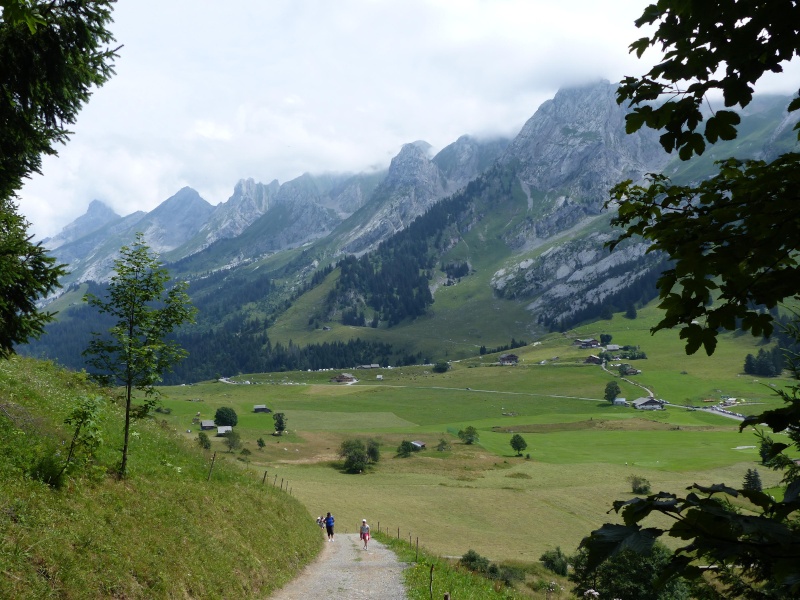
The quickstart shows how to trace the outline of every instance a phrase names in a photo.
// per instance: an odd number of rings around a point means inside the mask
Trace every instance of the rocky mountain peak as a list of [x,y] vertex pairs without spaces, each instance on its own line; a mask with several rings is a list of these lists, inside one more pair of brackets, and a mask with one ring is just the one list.
[[162,252],[171,250],[183,244],[196,234],[207,221],[213,212],[215,208],[200,196],[197,191],[189,187],[184,187],[153,210],[137,224],[137,229],[144,233],[146,241],[154,250]]
[[607,191],[614,183],[627,178],[638,179],[646,172],[659,170],[669,158],[659,145],[657,132],[645,128],[632,135],[625,134],[625,108],[616,103],[616,86],[604,80],[590,85],[560,90],[554,98],[543,103],[508,147],[501,158],[502,162],[519,164],[518,174],[522,183],[552,196],[552,200],[561,197],[574,201],[594,211],[600,208],[607,197]]
[[90,234],[112,222],[119,220],[120,216],[103,202],[95,199],[89,205],[85,214],[81,216],[63,228],[61,232],[54,237],[43,240],[44,245],[52,250]]
[[448,179],[450,190],[454,191],[459,189],[489,167],[501,154],[510,141],[504,138],[498,138],[484,141],[465,134],[443,149],[434,157],[433,161]]

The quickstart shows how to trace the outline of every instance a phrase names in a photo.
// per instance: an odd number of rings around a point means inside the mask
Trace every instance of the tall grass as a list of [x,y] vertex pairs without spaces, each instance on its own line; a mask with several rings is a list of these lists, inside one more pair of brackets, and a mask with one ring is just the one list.
[[523,597],[514,590],[475,574],[446,560],[429,553],[423,548],[418,549],[405,541],[380,532],[375,532],[374,538],[387,545],[401,560],[411,564],[403,571],[409,600],[428,600],[432,598],[442,599],[445,593],[449,593],[451,598],[462,600],[518,599]]
[[209,481],[210,455],[185,443],[168,423],[154,419],[137,421],[132,438],[129,477],[121,481],[110,475],[119,460],[122,420],[120,408],[107,395],[99,419],[104,444],[93,460],[78,461],[58,490],[37,478],[33,466],[44,456],[61,465],[73,430],[62,423],[76,397],[100,393],[79,374],[66,372],[47,362],[16,358],[0,363],[0,501],[0,598],[262,598],[290,579],[322,548],[316,525],[300,502],[247,472],[233,455],[219,455]]

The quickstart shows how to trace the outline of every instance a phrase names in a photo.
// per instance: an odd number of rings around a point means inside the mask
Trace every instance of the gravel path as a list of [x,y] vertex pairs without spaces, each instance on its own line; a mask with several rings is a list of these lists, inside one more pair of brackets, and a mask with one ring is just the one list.
[[270,600],[347,599],[357,600],[371,598],[379,598],[383,600],[407,600],[402,580],[403,564],[398,561],[396,555],[377,541],[371,540],[367,551],[363,550],[363,545],[357,533],[352,534],[336,534],[334,543],[325,541],[323,549],[316,561],[304,569],[297,578],[270,596]]

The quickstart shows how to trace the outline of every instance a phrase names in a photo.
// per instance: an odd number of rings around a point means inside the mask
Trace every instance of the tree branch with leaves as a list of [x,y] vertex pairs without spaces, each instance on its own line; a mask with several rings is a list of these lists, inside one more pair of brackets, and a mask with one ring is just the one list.
[[[715,349],[718,330],[745,329],[760,337],[772,333],[772,315],[761,313],[756,307],[774,308],[783,299],[800,296],[800,268],[798,264],[800,213],[797,190],[800,182],[800,153],[787,153],[771,161],[729,159],[718,162],[718,174],[697,185],[677,186],[664,175],[651,174],[645,186],[626,180],[613,189],[607,206],[618,209],[613,223],[626,231],[609,245],[613,248],[628,237],[639,236],[651,242],[650,251],[665,251],[674,262],[674,267],[665,272],[657,283],[665,315],[652,332],[679,326],[689,355],[703,346],[709,356]],[[676,151],[683,161],[704,152],[707,144],[737,138],[740,117],[727,108],[748,106],[753,97],[753,84],[767,72],[781,73],[784,63],[799,54],[800,39],[795,30],[800,18],[800,3],[795,1],[721,0],[711,3],[695,0],[661,0],[647,7],[635,25],[656,25],[654,35],[638,39],[629,48],[639,56],[652,46],[661,46],[664,58],[643,77],[625,77],[618,90],[618,103],[628,103],[632,110],[625,119],[628,134],[646,126],[663,131],[660,140],[665,151]],[[726,110],[712,111],[707,119],[703,109],[710,92],[721,93]],[[798,97],[788,105],[789,113],[800,108]]]

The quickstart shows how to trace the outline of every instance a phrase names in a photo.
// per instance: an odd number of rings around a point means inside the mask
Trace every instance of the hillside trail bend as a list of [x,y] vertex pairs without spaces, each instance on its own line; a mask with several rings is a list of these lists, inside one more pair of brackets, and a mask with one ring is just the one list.
[[408,600],[402,581],[402,572],[405,567],[389,549],[373,539],[369,543],[369,549],[365,551],[357,533],[350,534],[336,534],[334,542],[325,541],[323,549],[315,561],[309,565],[293,580],[284,587],[269,596],[270,600],[348,599],[357,600],[374,598],[384,600]]

